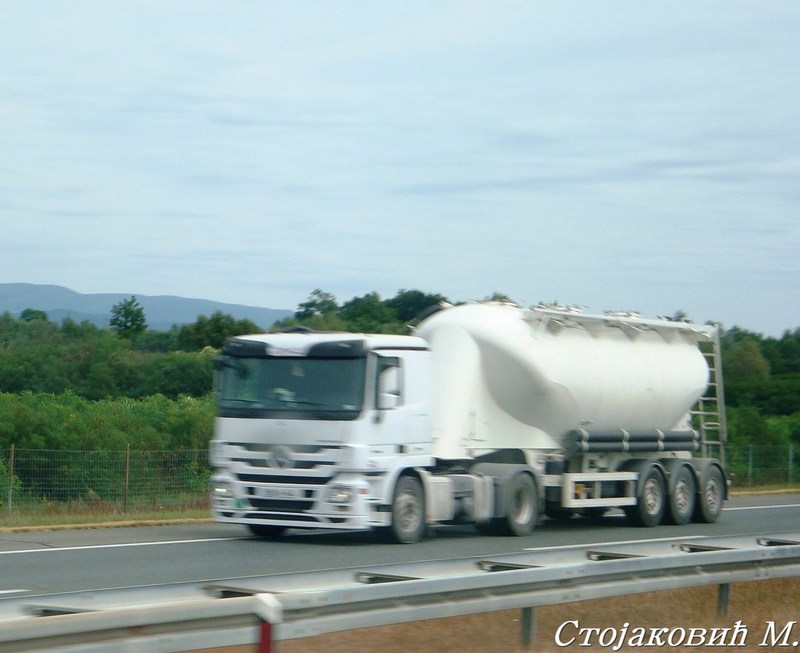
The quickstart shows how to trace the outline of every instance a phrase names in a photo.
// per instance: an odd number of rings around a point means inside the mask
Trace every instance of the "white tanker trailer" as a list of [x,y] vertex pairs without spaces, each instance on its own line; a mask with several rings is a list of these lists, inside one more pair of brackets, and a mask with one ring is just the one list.
[[473,523],[484,533],[529,534],[540,518],[598,517],[611,508],[621,508],[632,522],[644,525],[717,520],[728,491],[723,464],[725,428],[717,327],[675,321],[643,319],[631,314],[586,315],[569,307],[520,308],[509,304],[481,303],[442,308],[422,319],[411,336],[374,335],[301,331],[243,336],[228,340],[218,363],[218,415],[211,447],[213,516],[219,521],[245,524],[257,536],[277,536],[288,528],[385,529],[396,542],[417,542],[431,524]]

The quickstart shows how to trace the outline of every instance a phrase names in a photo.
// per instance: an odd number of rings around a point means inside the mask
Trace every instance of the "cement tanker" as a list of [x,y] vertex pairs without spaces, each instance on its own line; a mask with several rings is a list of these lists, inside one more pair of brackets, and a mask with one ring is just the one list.
[[711,329],[676,328],[673,323],[657,322],[647,327],[640,321],[634,329],[630,322],[520,309],[512,306],[475,304],[442,311],[423,322],[416,333],[429,341],[434,360],[434,455],[449,458],[480,454],[483,450],[512,448],[557,449],[570,445],[574,430],[600,434],[615,432],[646,433],[690,429],[686,414],[708,388],[709,367],[697,344],[710,336]]
[[563,520],[578,515],[596,518],[613,508],[623,509],[631,521],[644,525],[717,520],[728,489],[722,461],[726,435],[717,327],[617,313],[590,316],[566,306],[519,307],[496,302],[440,307],[423,319],[410,336],[304,332],[244,336],[228,341],[219,362],[219,411],[211,450],[213,466],[212,509],[216,520],[246,524],[257,535],[275,536],[290,528],[383,528],[396,542],[417,542],[429,525],[471,522],[482,532],[528,535],[542,516]]

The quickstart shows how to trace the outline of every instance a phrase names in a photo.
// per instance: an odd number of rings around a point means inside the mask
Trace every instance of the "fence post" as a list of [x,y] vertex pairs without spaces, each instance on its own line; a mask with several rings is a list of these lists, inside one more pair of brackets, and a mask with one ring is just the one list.
[[15,444],[11,443],[8,471],[8,479],[7,502],[7,509],[9,514],[11,513],[13,504],[13,485],[15,461]]
[[123,509],[123,513],[127,513],[128,509],[129,486],[130,468],[130,444],[126,442],[125,463],[124,486]]
[[748,485],[751,486],[753,485],[753,445],[751,444],[749,445],[748,460]]

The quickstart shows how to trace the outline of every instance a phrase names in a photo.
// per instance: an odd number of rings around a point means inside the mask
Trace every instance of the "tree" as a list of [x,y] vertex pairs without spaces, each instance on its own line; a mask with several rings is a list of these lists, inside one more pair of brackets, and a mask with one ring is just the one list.
[[730,442],[737,444],[779,445],[788,443],[787,438],[782,437],[778,429],[771,430],[765,416],[755,407],[749,405],[728,410],[728,434]]
[[517,303],[506,294],[498,291],[494,291],[490,296],[485,297],[482,301],[486,301],[508,303],[515,304]]
[[401,289],[394,297],[386,301],[385,304],[395,312],[397,320],[404,323],[408,323],[412,321],[424,311],[432,307],[448,301],[447,298],[440,294],[434,294],[424,293],[418,290],[409,290]]
[[339,312],[340,317],[348,324],[348,328],[353,331],[379,333],[397,332],[402,330],[402,325],[397,324],[396,314],[381,299],[377,292],[370,292],[361,297],[356,297],[345,303],[341,308]]
[[666,314],[660,318],[674,322],[684,322],[689,323],[693,321],[686,311],[682,309],[677,309],[672,315]]
[[220,311],[216,311],[209,317],[200,315],[195,323],[181,327],[177,335],[177,344],[180,349],[186,351],[198,351],[206,347],[221,348],[227,338],[240,335],[260,332],[263,330],[251,321],[246,319],[237,320],[233,317]]
[[757,341],[748,338],[738,341],[727,351],[723,355],[723,368],[726,376],[726,380],[732,383],[753,383],[767,381],[770,376],[770,366],[768,361],[762,354]]
[[98,337],[100,330],[96,325],[86,320],[79,323],[75,322],[72,318],[67,317],[63,319],[60,330],[61,334],[66,342],[77,342],[94,340]]
[[29,321],[40,320],[47,321],[48,317],[46,312],[38,309],[27,308],[23,310],[20,314],[20,319],[24,321]]
[[112,307],[111,312],[110,326],[118,335],[132,340],[147,329],[147,324],[144,311],[134,295],[128,299],[123,300]]
[[800,372],[800,328],[790,331],[786,331],[778,342],[777,346],[780,357],[780,372],[791,373],[796,373]]
[[335,296],[320,289],[314,289],[307,300],[298,305],[298,308],[294,315],[295,319],[299,321],[305,321],[315,317],[321,317],[335,314],[339,309]]

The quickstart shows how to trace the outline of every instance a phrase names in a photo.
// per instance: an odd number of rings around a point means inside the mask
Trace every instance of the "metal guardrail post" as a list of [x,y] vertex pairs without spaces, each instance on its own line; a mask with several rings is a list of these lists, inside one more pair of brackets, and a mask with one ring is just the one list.
[[283,606],[273,594],[258,594],[255,598],[255,607],[256,615],[259,620],[259,640],[257,649],[258,653],[275,653],[276,649],[274,645],[275,639],[273,626],[282,622],[283,618]]
[[718,591],[717,614],[720,616],[727,616],[729,610],[730,592],[730,583],[723,583],[719,585]]
[[535,638],[536,624],[536,619],[535,608],[531,607],[522,608],[521,629],[521,639],[523,647],[530,648]]

